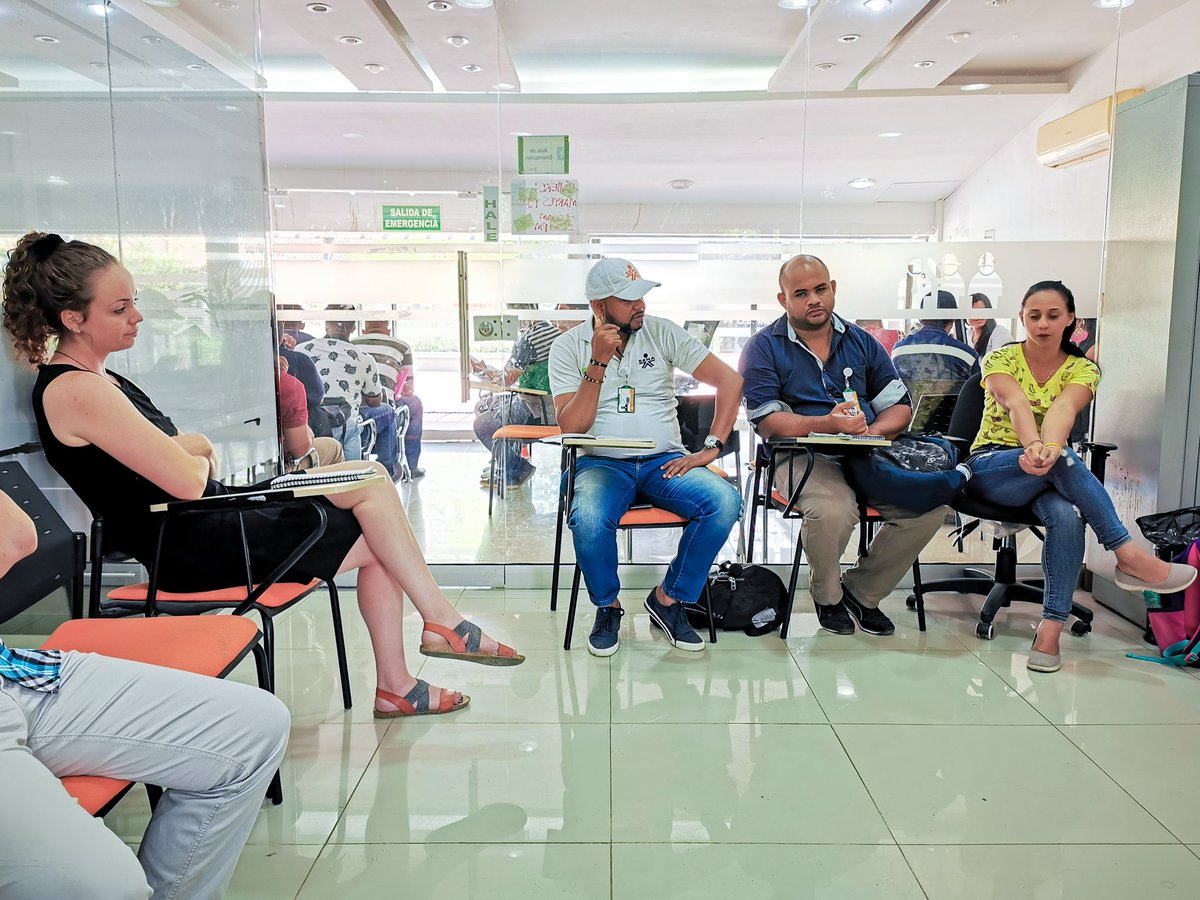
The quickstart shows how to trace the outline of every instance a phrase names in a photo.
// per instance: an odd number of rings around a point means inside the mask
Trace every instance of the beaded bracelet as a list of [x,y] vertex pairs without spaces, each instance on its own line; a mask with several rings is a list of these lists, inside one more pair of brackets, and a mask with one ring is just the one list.
[[594,365],[599,367],[603,369],[607,369],[607,364],[600,362],[593,357],[589,362],[589,366]]
[[592,378],[584,372],[582,376],[585,381],[598,385],[602,383],[599,380]]

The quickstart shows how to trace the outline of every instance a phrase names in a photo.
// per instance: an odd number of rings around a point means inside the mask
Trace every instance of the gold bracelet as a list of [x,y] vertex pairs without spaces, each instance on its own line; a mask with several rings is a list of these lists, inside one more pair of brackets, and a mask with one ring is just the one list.
[[1036,439],[1027,444],[1023,445],[1022,444],[1023,448],[1027,448],[1032,445],[1039,443],[1045,445],[1045,443],[1040,439]]
[[1052,443],[1047,443],[1043,442],[1043,446],[1048,448],[1052,448],[1056,449],[1061,456],[1064,452],[1064,448],[1058,444]]

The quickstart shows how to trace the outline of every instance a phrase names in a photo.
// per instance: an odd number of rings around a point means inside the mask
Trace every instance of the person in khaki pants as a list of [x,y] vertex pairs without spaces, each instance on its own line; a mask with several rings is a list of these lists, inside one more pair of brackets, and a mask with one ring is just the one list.
[[[780,267],[778,299],[786,314],[754,335],[743,350],[739,367],[744,380],[743,396],[748,417],[763,439],[804,436],[813,433],[874,434],[893,439],[907,428],[912,418],[911,400],[886,351],[870,334],[834,313],[836,285],[824,263],[814,256],[800,254]],[[895,626],[878,605],[891,592],[944,520],[945,506],[920,514],[882,504],[870,503],[885,519],[865,558],[859,560],[842,576],[840,561],[858,523],[858,504],[836,457],[818,455],[799,499],[803,541],[810,568],[810,588],[822,628],[836,634],[851,634],[857,626],[869,634],[892,635]],[[778,467],[774,487],[787,497],[803,470],[801,456]],[[846,390],[855,391],[859,402],[843,400]]]

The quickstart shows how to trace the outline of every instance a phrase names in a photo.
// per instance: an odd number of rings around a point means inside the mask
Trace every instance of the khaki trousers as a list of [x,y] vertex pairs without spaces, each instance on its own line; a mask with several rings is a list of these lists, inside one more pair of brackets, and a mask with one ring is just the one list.
[[[801,493],[797,507],[802,514],[801,535],[810,570],[810,591],[816,604],[831,605],[841,601],[843,582],[856,599],[867,607],[877,607],[882,599],[891,592],[944,521],[946,506],[920,515],[892,506],[870,502],[871,507],[885,518],[869,548],[868,557],[858,560],[842,577],[840,560],[859,522],[858,507],[854,492],[846,482],[840,462],[829,457],[817,455],[810,475]],[[791,454],[781,460],[775,475],[775,489],[785,497],[790,497],[793,475],[797,480],[803,475],[806,459],[803,454]]]

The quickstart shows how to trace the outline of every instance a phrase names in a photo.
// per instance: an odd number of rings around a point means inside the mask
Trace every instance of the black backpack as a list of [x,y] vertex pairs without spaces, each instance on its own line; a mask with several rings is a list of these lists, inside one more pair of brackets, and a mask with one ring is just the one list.
[[[786,597],[786,588],[780,577],[766,567],[725,561],[709,573],[708,590],[715,626],[725,631],[743,631],[752,637],[766,634],[781,626]],[[685,611],[689,621],[695,628],[708,628],[707,615],[702,602],[686,605]]]

